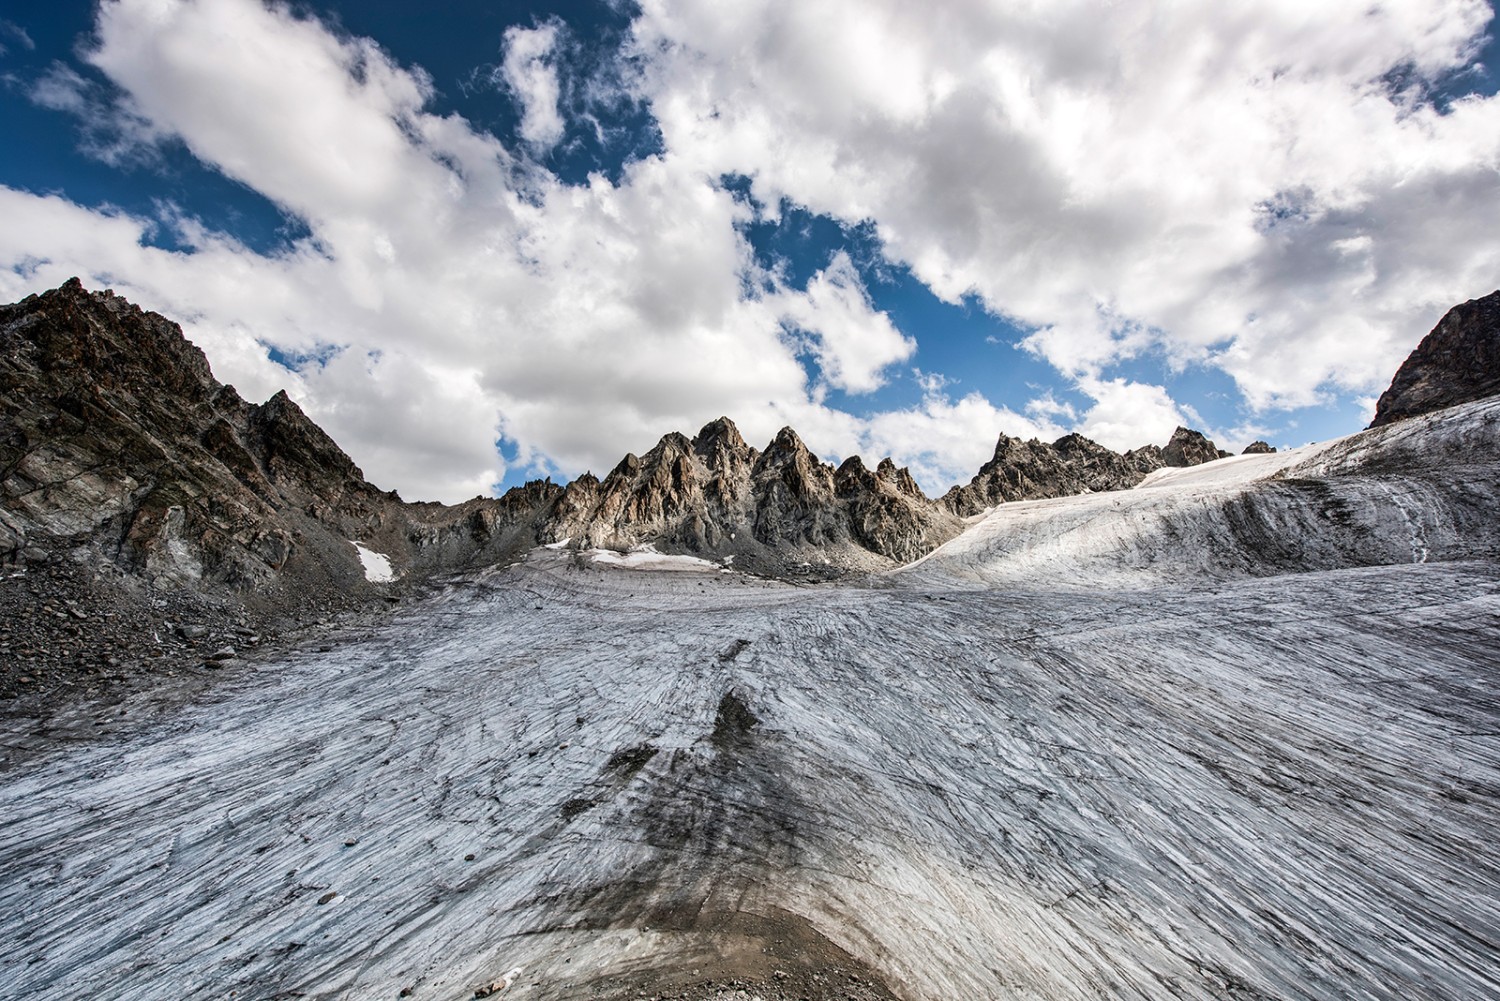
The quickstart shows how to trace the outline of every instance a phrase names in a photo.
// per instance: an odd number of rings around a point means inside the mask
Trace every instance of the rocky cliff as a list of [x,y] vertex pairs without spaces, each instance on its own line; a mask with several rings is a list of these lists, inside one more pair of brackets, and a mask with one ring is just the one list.
[[1178,426],[1166,446],[1161,451],[1162,462],[1167,466],[1180,468],[1198,465],[1218,459],[1228,457],[1231,453],[1219,449],[1199,431]]
[[1380,396],[1371,427],[1377,427],[1500,393],[1500,289],[1482,298],[1467,301],[1450,309],[1399,368],[1389,388]]
[[370,484],[356,464],[283,392],[256,406],[215,380],[205,357],[172,322],[107,292],[90,292],[77,281],[0,309],[0,373],[8,390],[0,403],[0,561],[35,560],[86,546],[144,578],[167,586],[218,585],[299,604],[310,592],[355,593],[369,589],[353,541],[387,556],[399,574],[499,562],[540,543],[623,549],[644,545],[721,558],[773,573],[808,564],[870,568],[915,560],[961,531],[962,518],[1001,502],[1127,488],[1161,465],[1187,465],[1222,455],[1198,433],[1180,429],[1164,449],[1150,446],[1120,455],[1076,434],[1048,444],[1001,437],[994,456],[971,482],[937,501],[926,497],[908,472],[887,458],[871,469],[855,456],[835,468],[814,455],[791,428],[784,428],[762,451],[750,446],[727,417],[706,424],[694,438],[669,433],[643,456],[627,455],[602,480],[587,473],[564,487],[544,480],[459,505],[411,504]]
[[354,461],[283,392],[256,406],[214,379],[204,354],[184,338],[178,325],[107,292],[89,292],[77,280],[0,310],[0,485],[0,561],[44,561],[57,552],[87,546],[159,585],[224,585],[296,606],[320,592],[347,594],[368,587],[354,541],[391,557],[399,570],[448,568],[484,555],[497,558],[505,543],[534,544],[535,519],[562,491],[546,481],[518,488],[505,497],[455,506],[409,504],[369,483]]
[[953,487],[941,500],[944,507],[961,517],[968,517],[1001,503],[1132,488],[1150,473],[1165,466],[1191,466],[1226,456],[1199,432],[1179,427],[1165,448],[1149,445],[1120,454],[1078,434],[1069,434],[1049,444],[1035,439],[1026,442],[1001,434],[993,456],[967,485]]
[[791,428],[783,428],[763,452],[748,446],[732,421],[722,417],[704,426],[693,439],[672,432],[643,456],[628,455],[601,481],[587,474],[570,483],[542,524],[544,540],[593,547],[624,549],[647,543],[696,554],[733,555],[764,563],[808,556],[814,550],[843,562],[867,563],[870,555],[902,563],[917,558],[958,533],[960,521],[924,496],[908,472],[886,458],[873,474],[855,457],[836,469],[816,458]]
[[749,446],[727,417],[708,424],[692,439],[670,433],[643,457],[627,455],[603,481],[585,474],[565,488],[545,480],[454,506],[409,503],[370,484],[356,464],[283,392],[256,406],[214,379],[205,356],[168,320],[108,292],[90,292],[76,281],[0,309],[0,375],[7,390],[0,400],[0,562],[41,561],[84,546],[161,586],[215,586],[267,595],[280,590],[285,603],[304,603],[309,591],[356,592],[367,586],[353,540],[389,557],[398,571],[435,570],[498,561],[541,542],[569,540],[576,546],[626,548],[650,542],[675,551],[748,557],[772,570],[815,549],[849,567],[914,559],[957,533],[959,520],[924,497],[908,473],[886,461],[872,474],[856,462],[838,471],[817,459],[789,428],[761,452]]
[[0,494],[12,520],[0,549],[40,558],[51,545],[97,542],[119,560],[151,576],[184,583],[204,579],[238,585],[260,584],[285,567],[314,524],[369,518],[393,502],[363,480],[354,464],[283,393],[258,407],[214,380],[203,353],[184,339],[176,325],[108,293],[88,293],[75,279],[60,288],[0,309],[0,375],[7,390],[0,399]]

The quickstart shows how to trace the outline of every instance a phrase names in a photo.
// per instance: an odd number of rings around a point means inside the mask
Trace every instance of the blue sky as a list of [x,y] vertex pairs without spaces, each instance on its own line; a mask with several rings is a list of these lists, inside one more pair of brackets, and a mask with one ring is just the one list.
[[0,158],[0,295],[10,300],[78,274],[181,321],[223,378],[254,399],[286,387],[351,453],[374,481],[414,498],[457,499],[544,474],[565,479],[727,412],[757,445],[789,422],[826,458],[895,456],[934,494],[973,473],[1000,433],[1051,438],[1076,429],[1118,449],[1164,440],[1181,421],[1236,449],[1259,437],[1285,447],[1358,430],[1395,367],[1448,306],[1500,286],[1500,128],[1489,5],[1480,0],[1331,4],[1300,12],[1272,2],[1171,13],[1104,3],[902,5],[893,0],[602,3],[317,3],[268,7],[257,0],[118,0],[21,6],[0,23],[0,111],[9,141]]

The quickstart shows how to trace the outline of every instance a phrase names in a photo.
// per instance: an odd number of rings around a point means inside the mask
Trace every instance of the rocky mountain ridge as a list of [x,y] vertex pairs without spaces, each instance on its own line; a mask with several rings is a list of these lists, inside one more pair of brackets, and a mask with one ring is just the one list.
[[[1120,455],[1076,434],[1049,443],[999,436],[993,456],[970,481],[933,500],[888,457],[870,468],[857,456],[835,467],[818,459],[789,427],[758,451],[726,417],[709,422],[692,438],[672,432],[642,455],[627,455],[603,479],[587,474],[564,486],[545,480],[459,504],[410,503],[369,483],[355,462],[283,392],[256,406],[214,379],[207,360],[173,322],[108,292],[90,292],[78,280],[0,308],[0,665],[0,698],[40,679],[32,694],[64,686],[193,669],[244,647],[321,629],[403,599],[442,572],[507,564],[540,544],[623,550],[650,544],[663,551],[694,554],[752,573],[809,581],[915,561],[965,529],[965,521],[1001,503],[1129,488],[1158,468],[1208,462],[1225,454],[1199,433],[1180,427],[1164,447],[1145,446]],[[1466,323],[1459,344],[1437,353],[1462,368],[1489,348],[1464,342],[1495,328]],[[389,558],[398,578],[387,583],[368,580],[353,541]],[[1420,385],[1443,383],[1442,365],[1427,361]],[[1466,369],[1449,382],[1475,381]],[[1245,452],[1275,451],[1259,441]]]
[[602,480],[588,473],[563,486],[544,480],[453,506],[407,502],[370,484],[356,464],[283,392],[256,406],[214,379],[205,357],[172,322],[108,292],[89,292],[77,281],[0,309],[0,370],[9,388],[0,410],[0,559],[33,559],[88,543],[129,570],[167,586],[222,585],[285,605],[304,602],[308,593],[350,594],[368,590],[351,539],[387,555],[403,574],[503,561],[540,543],[625,550],[641,545],[722,558],[774,573],[817,560],[834,566],[871,569],[917,559],[962,530],[962,518],[1004,501],[1128,487],[1162,464],[1191,464],[1222,454],[1197,433],[1180,429],[1164,449],[1151,446],[1121,456],[1075,434],[1050,444],[1001,437],[995,455],[970,484],[934,501],[888,457],[871,470],[856,456],[835,467],[816,458],[792,428],[784,428],[761,452],[748,444],[728,417],[709,422],[691,439],[674,431],[643,455],[628,454]]
[[[1049,444],[1033,439],[1027,442],[1001,434],[993,456],[967,485],[953,487],[940,501],[945,507],[961,517],[970,517],[1004,502],[1050,498],[1132,488],[1150,473],[1165,467],[1187,467],[1229,456],[1200,432],[1179,426],[1165,447],[1148,445],[1119,454],[1079,434],[1069,434]],[[1259,441],[1245,450],[1275,450]]]
[[1378,400],[1375,415],[1369,427],[1377,427],[1500,393],[1500,289],[1490,294],[1452,307],[1401,365],[1388,388]]
[[628,455],[601,481],[587,473],[564,488],[542,529],[542,541],[563,542],[582,548],[624,549],[648,543],[676,551],[766,560],[770,552],[807,556],[811,550],[830,550],[859,562],[861,552],[901,563],[915,559],[958,533],[960,521],[927,499],[908,472],[886,459],[872,472],[855,456],[836,469],[815,457],[792,428],[783,428],[762,452],[748,445],[730,419],[720,418],[704,426],[692,440],[679,433],[667,434],[645,456]]
[[7,513],[0,553],[37,559],[37,548],[93,543],[122,564],[165,584],[217,583],[260,592],[288,569],[338,589],[357,587],[361,577],[329,555],[348,545],[342,539],[381,533],[386,514],[402,502],[370,485],[347,455],[282,392],[255,406],[215,380],[201,351],[185,340],[176,324],[107,293],[89,293],[75,280],[54,291],[0,309],[0,373],[7,390],[0,400],[0,496]]

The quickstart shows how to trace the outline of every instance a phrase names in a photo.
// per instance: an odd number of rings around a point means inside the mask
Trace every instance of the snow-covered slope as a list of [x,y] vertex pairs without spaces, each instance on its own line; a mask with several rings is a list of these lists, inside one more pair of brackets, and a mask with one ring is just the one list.
[[1464,558],[1500,552],[1500,520],[1494,513],[1500,500],[1500,401],[1498,397],[1285,453],[1233,457],[1200,466],[1156,471],[1133,490],[1001,505],[924,559],[895,572],[906,583],[1043,588],[1147,587],[1165,583]]
[[548,554],[482,581],[459,584],[362,642],[259,667],[208,702],[156,725],[102,718],[107,734],[8,769],[0,791],[0,980],[12,1000],[82,992],[118,999],[323,997],[461,999],[523,967],[505,998],[659,997],[669,985],[736,978],[761,984],[743,996],[775,997],[776,971],[823,976],[826,990],[788,995],[843,999],[850,971],[909,1001],[992,998],[1067,1001],[1107,998],[1452,1001],[1500,996],[1500,720],[1492,664],[1500,642],[1500,573],[1492,562],[1386,567],[1133,592],[1026,595],[994,591],[803,589],[736,575],[627,572]]
[[1158,476],[1132,492],[1005,506],[920,565],[863,587],[798,587],[741,574],[625,570],[542,548],[517,565],[453,582],[358,641],[241,669],[207,701],[153,717],[138,701],[75,720],[66,740],[16,716],[0,721],[0,994],[21,1001],[79,994],[137,1001],[191,998],[466,999],[496,984],[505,999],[763,998],[1054,1001],[1467,1001],[1500,997],[1500,565],[1493,557],[1497,404],[1478,404],[1285,456],[1240,459]]

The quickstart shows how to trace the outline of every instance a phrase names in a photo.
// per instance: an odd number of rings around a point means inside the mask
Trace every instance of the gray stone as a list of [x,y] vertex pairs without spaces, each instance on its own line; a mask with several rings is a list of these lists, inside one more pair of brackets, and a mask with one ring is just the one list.
[[1388,389],[1380,397],[1371,427],[1377,427],[1500,393],[1500,289],[1488,295],[1453,307],[1423,339],[1397,371]]

